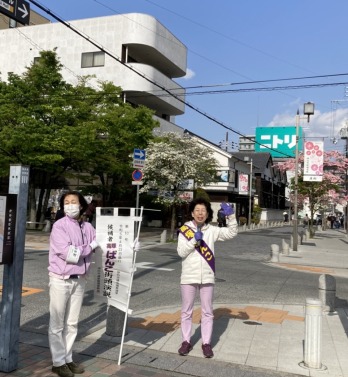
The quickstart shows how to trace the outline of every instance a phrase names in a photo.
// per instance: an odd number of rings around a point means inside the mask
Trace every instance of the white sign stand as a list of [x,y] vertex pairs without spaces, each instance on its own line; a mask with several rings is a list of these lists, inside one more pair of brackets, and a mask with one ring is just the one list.
[[[133,278],[135,270],[136,254],[139,247],[138,243],[143,211],[143,207],[140,208],[140,215],[138,208],[130,208],[130,216],[118,216],[119,208],[112,208],[108,209],[113,215],[102,215],[102,208],[97,207],[96,212],[96,238],[103,251],[104,258],[99,258],[97,265],[97,285],[96,294],[108,297],[109,304],[117,308],[125,313],[118,363],[120,366],[128,314],[132,312],[129,308]],[[133,227],[128,233],[135,236],[130,246],[128,236],[119,234],[119,238],[114,240],[109,234],[111,228],[113,233],[117,234],[117,226],[121,228]],[[131,260],[129,253],[132,248],[132,253]]]
[[124,339],[126,329],[128,314],[131,292],[132,285],[134,273],[136,270],[136,265],[135,267],[136,259],[136,255],[139,247],[139,243],[138,243],[140,232],[142,215],[143,211],[143,207],[141,207],[139,216],[140,220],[137,221],[136,228],[137,229],[136,236],[134,240],[133,249],[133,263],[129,288],[129,291],[127,305],[124,322],[121,341],[119,356],[118,361],[118,365],[122,364],[121,363],[122,353],[123,349]]

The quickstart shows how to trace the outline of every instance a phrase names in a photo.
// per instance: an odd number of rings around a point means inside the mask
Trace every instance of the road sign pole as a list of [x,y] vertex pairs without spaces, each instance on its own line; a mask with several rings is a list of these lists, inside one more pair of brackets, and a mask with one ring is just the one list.
[[9,194],[17,194],[17,210],[15,232],[14,253],[12,263],[4,265],[3,276],[3,288],[1,305],[0,336],[0,371],[5,372],[10,372],[17,369],[18,364],[21,303],[25,243],[27,205],[28,198],[29,176],[29,166],[12,165],[10,171]]
[[139,185],[137,185],[136,198],[136,216],[138,216],[139,200]]
[[[137,186],[136,193],[136,201],[135,216],[138,216],[139,210],[139,186],[141,185],[135,185]],[[135,234],[139,233],[138,232],[138,226],[139,226],[138,222],[135,222]]]

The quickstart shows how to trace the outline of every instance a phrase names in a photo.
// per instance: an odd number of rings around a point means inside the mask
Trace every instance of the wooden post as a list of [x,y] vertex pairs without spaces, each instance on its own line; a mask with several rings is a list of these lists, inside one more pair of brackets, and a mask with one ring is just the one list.
[[29,181],[29,166],[11,165],[10,169],[9,194],[17,194],[17,211],[15,232],[14,251],[12,263],[4,264],[3,279],[3,288],[1,305],[0,336],[0,371],[5,372],[10,372],[18,368],[19,339],[21,304],[25,240],[27,205]]

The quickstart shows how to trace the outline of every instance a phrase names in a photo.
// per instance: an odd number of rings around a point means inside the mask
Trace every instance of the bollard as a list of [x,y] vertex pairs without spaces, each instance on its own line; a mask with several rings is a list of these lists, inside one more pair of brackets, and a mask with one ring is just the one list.
[[167,230],[163,230],[163,232],[161,234],[160,243],[162,244],[166,243],[167,239]]
[[335,312],[336,287],[336,281],[334,277],[330,275],[326,274],[324,274],[319,276],[319,297],[323,305],[323,307],[324,311],[329,312]]
[[279,245],[275,244],[271,244],[271,262],[279,262]]
[[282,240],[282,251],[284,255],[289,255],[289,245],[283,238]]
[[307,368],[320,369],[326,369],[321,362],[321,347],[322,313],[322,304],[319,299],[307,298],[306,303],[305,327],[304,356],[303,366]]
[[306,241],[306,237],[304,231],[300,231],[298,234],[298,240],[299,242],[297,243],[302,245],[304,240],[305,241]]
[[42,231],[45,232],[50,232],[51,230],[51,221],[49,220],[45,220],[45,225]]

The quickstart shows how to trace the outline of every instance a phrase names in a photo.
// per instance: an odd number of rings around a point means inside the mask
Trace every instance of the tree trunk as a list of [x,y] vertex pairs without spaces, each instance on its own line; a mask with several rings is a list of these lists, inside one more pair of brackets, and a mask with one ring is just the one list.
[[42,216],[43,214],[43,218],[42,222],[44,220],[46,216],[45,215],[47,211],[48,207],[49,197],[50,199],[51,188],[51,184],[49,184],[46,190],[46,193],[43,205],[43,211]]
[[42,218],[42,214],[44,213],[43,204],[43,200],[45,192],[45,188],[41,188],[40,190],[38,202],[36,214],[36,220],[37,222],[41,222]]
[[326,231],[327,229],[327,220],[324,216],[325,214],[323,209],[320,213],[321,213],[322,223],[322,230]]
[[313,224],[314,212],[314,206],[310,206],[311,217],[310,222],[310,229],[309,227],[310,238],[314,238],[315,231],[314,230]]
[[176,234],[176,206],[174,203],[172,206],[171,229],[171,237],[172,239],[176,239],[177,235]]
[[[35,187],[33,181],[34,180],[30,180],[29,187],[29,221],[32,222],[36,222],[36,206]],[[35,229],[35,224],[30,224],[29,227],[29,229]]]

